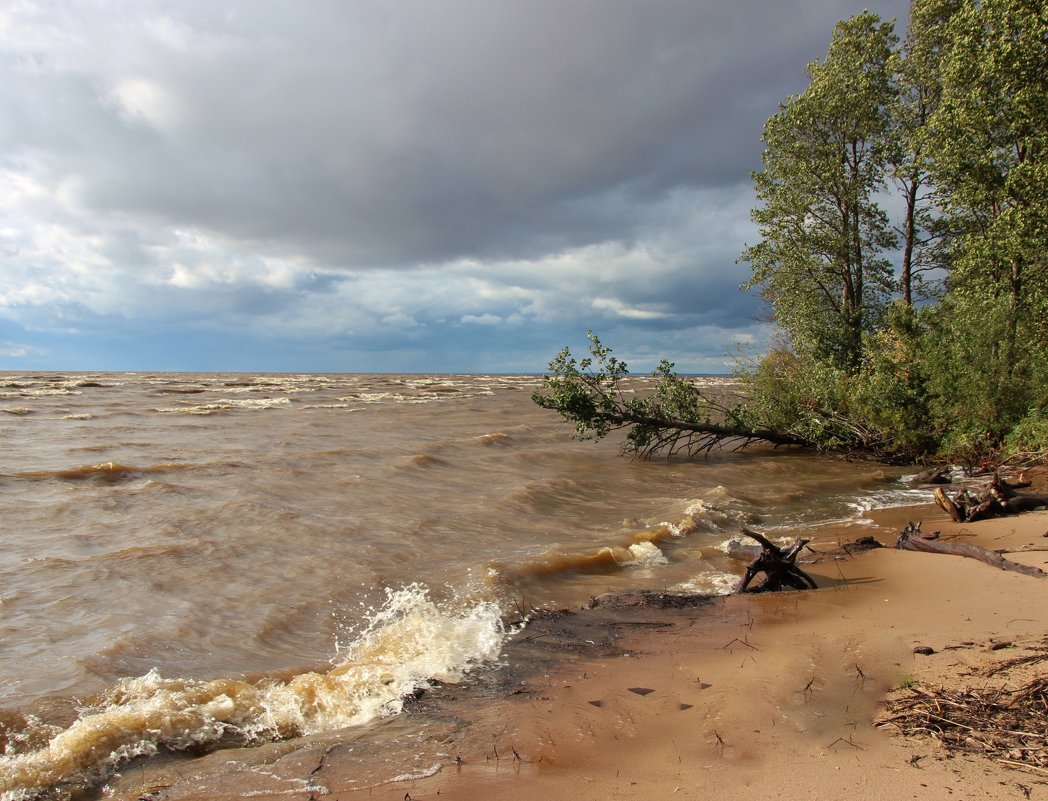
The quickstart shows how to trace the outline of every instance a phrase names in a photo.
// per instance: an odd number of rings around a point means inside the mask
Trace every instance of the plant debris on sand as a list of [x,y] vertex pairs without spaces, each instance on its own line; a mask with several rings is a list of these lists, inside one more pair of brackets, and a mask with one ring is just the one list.
[[917,683],[899,690],[886,702],[884,711],[875,721],[876,726],[892,729],[905,737],[930,738],[942,746],[948,756],[963,753],[981,755],[1008,766],[1048,777],[1048,677],[1039,666],[1048,661],[1048,639],[1030,649],[1031,653],[988,666],[980,672],[986,683],[983,687],[931,687]]

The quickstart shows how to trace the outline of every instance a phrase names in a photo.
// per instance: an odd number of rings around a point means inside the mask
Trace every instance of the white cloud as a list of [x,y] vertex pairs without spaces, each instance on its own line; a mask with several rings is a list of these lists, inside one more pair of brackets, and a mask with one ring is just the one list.
[[395,313],[381,318],[380,322],[383,326],[387,326],[398,329],[409,329],[418,328],[419,324],[414,318],[409,315],[401,313]]
[[505,322],[503,318],[492,314],[487,313],[480,315],[463,315],[460,319],[461,323],[469,325],[476,325],[487,326],[500,325]]
[[179,106],[174,94],[156,81],[135,77],[129,77],[118,80],[109,92],[109,97],[115,104],[120,114],[129,122],[143,122],[160,131],[166,131],[175,128],[181,117]]
[[23,358],[33,353],[35,349],[31,348],[30,346],[7,342],[0,342],[0,356],[11,358]]
[[606,310],[620,317],[637,320],[650,320],[663,319],[671,315],[665,312],[634,307],[614,298],[597,298],[592,301],[593,308],[600,310]]

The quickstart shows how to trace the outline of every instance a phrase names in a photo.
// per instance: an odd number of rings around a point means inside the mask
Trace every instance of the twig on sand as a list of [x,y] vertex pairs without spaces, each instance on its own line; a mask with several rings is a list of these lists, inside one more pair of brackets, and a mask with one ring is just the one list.
[[747,647],[755,651],[759,649],[744,640],[738,638],[734,638],[734,639],[722,646],[722,650],[727,649],[736,643]]
[[1048,775],[1048,769],[1043,768],[1027,764],[1028,763],[1005,759],[997,759],[996,761],[1002,764],[1031,771],[1045,775]]
[[863,747],[852,741],[851,736],[847,737],[849,738],[840,737],[829,745],[825,746],[826,749],[830,749],[840,744],[848,745],[858,750],[864,750]]
[[[905,736],[933,737],[949,752],[982,754],[999,763],[1048,775],[1048,677],[1037,677],[1016,690],[1001,688],[952,690],[941,687],[910,686],[901,696],[888,700],[884,713],[874,722],[879,727],[892,726]],[[1025,660],[1013,660],[1009,667],[1016,667]]]

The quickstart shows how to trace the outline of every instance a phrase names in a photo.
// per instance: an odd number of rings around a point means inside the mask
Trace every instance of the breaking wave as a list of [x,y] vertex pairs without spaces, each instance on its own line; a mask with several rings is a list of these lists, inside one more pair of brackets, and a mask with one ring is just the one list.
[[208,415],[238,410],[262,410],[290,406],[292,402],[289,398],[282,397],[278,398],[254,399],[218,399],[207,404],[188,406],[155,408],[155,412],[170,414]]
[[83,711],[75,722],[58,732],[44,731],[45,744],[39,745],[44,724],[27,718],[21,731],[8,731],[0,720],[0,738],[7,746],[0,760],[0,797],[5,801],[22,801],[58,789],[89,785],[105,778],[131,758],[155,754],[162,748],[177,750],[270,741],[357,725],[402,711],[403,699],[434,681],[456,683],[472,669],[497,659],[508,633],[493,602],[478,602],[459,609],[446,608],[430,600],[426,588],[416,584],[396,591],[387,590],[385,604],[371,615],[361,633],[341,651],[332,668],[325,672],[303,672],[285,681],[273,679],[251,682],[228,678],[205,681],[162,677],[155,669],[140,677],[124,679]]
[[45,480],[56,479],[70,481],[94,481],[107,484],[118,483],[142,476],[172,473],[202,468],[207,466],[194,463],[163,463],[145,466],[136,466],[113,462],[108,462],[92,465],[83,465],[72,468],[21,472],[14,475],[15,477],[36,480]]

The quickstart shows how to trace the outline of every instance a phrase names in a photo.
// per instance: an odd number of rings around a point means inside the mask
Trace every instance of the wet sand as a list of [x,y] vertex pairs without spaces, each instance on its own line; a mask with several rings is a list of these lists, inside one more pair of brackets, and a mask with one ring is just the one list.
[[[917,681],[927,685],[979,683],[980,668],[1048,644],[1048,582],[959,557],[897,551],[889,547],[841,560],[827,559],[807,567],[821,588],[817,591],[729,597],[682,608],[628,604],[544,616],[520,633],[508,649],[530,649],[527,675],[504,669],[467,687],[441,687],[421,697],[400,720],[386,721],[357,736],[338,733],[303,744],[292,741],[253,749],[254,767],[229,772],[229,751],[142,769],[131,767],[112,786],[113,798],[190,799],[373,799],[377,801],[649,799],[801,799],[843,797],[851,799],[1048,799],[1048,771],[1017,769],[985,756],[950,756],[931,739],[908,739],[872,725],[887,691]],[[931,505],[882,513],[902,526],[909,519],[922,519],[924,529],[993,549],[1048,545],[1048,511],[958,526]],[[1048,551],[1009,554],[1012,560],[1045,568]],[[864,534],[853,527],[840,537],[846,542]],[[915,654],[917,646],[930,646],[934,654]]]

